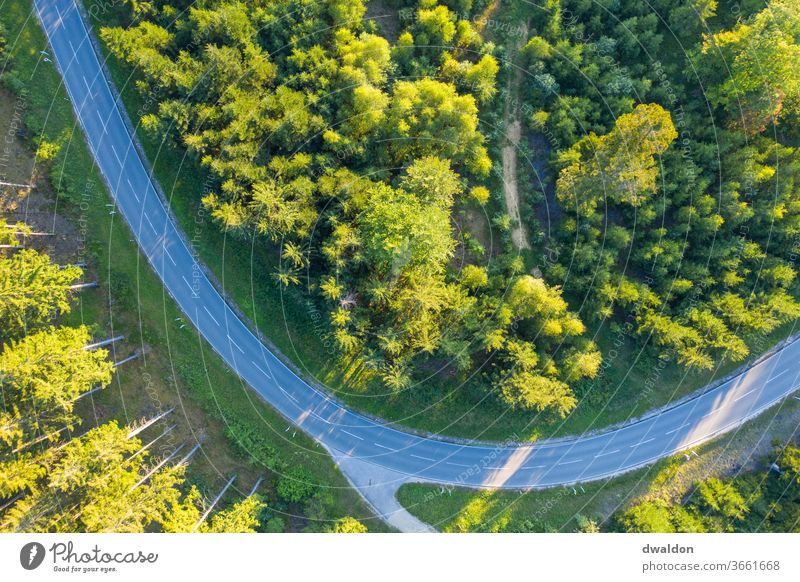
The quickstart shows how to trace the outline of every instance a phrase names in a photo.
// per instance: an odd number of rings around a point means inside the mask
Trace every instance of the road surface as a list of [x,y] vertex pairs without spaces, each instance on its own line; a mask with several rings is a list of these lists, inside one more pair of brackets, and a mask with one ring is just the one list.
[[636,468],[697,444],[734,427],[792,393],[797,388],[800,342],[792,343],[739,376],[695,398],[643,420],[605,432],[564,440],[505,446],[467,445],[409,433],[353,412],[305,382],[270,352],[237,316],[206,277],[150,182],[147,170],[139,156],[88,35],[88,31],[73,0],[35,0],[35,4],[65,84],[93,154],[122,216],[128,223],[140,247],[167,290],[202,336],[236,373],[278,411],[341,459],[350,459],[402,475],[404,479],[476,487],[507,488],[538,488],[598,479]]

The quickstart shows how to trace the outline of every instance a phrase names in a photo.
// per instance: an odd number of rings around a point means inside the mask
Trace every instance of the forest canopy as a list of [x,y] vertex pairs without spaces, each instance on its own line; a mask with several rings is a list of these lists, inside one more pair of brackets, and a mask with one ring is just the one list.
[[84,274],[80,266],[59,266],[46,254],[30,248],[19,249],[31,230],[25,223],[9,224],[0,217],[0,235],[7,250],[0,251],[3,318],[13,324],[0,327],[0,387],[4,404],[0,419],[0,532],[141,532],[155,528],[164,531],[254,531],[265,504],[257,493],[216,513],[209,522],[204,522],[200,493],[194,485],[183,495],[185,463],[164,466],[148,449],[154,442],[144,443],[136,436],[143,427],[120,426],[113,420],[77,434],[83,420],[76,412],[76,404],[85,396],[110,385],[115,368],[108,351],[95,345],[88,327],[57,326],[57,318],[72,309],[73,284]]
[[[800,316],[797,299],[798,199],[797,101],[800,7],[796,2],[776,0],[729,25],[716,18],[716,2],[656,3],[655,9],[671,26],[660,26],[655,11],[641,2],[626,0],[609,16],[599,4],[563,2],[562,9],[571,11],[568,22],[557,11],[537,15],[537,30],[522,51],[530,78],[526,100],[529,127],[555,144],[549,157],[556,178],[555,193],[563,214],[553,239],[541,241],[557,259],[544,264],[546,281],[562,285],[570,302],[581,301],[586,319],[611,320],[615,326],[631,325],[638,337],[656,348],[660,357],[693,369],[712,369],[724,358],[738,362],[750,354],[749,342]],[[678,41],[686,48],[686,56],[663,50]]]
[[[749,357],[752,343],[800,316],[795,259],[800,237],[800,205],[796,190],[800,159],[797,150],[799,15],[797,2],[778,0],[750,6],[733,21],[712,1],[666,2],[564,0],[526,9],[526,33],[517,55],[481,31],[480,6],[424,0],[405,3],[393,43],[384,37],[360,0],[266,1],[209,0],[191,4],[157,0],[126,3],[131,26],[104,27],[100,34],[113,55],[135,69],[138,90],[157,99],[157,110],[142,115],[141,128],[191,156],[213,179],[201,202],[227,232],[276,250],[281,260],[274,281],[287,288],[304,284],[327,314],[327,332],[348,378],[375,379],[393,391],[414,390],[430,371],[465,382],[470,378],[505,406],[566,416],[577,404],[575,388],[600,373],[603,357],[587,330],[608,322],[611,330],[625,328],[656,358],[696,371]],[[500,251],[492,253],[454,228],[457,216],[471,208],[499,208],[496,145],[503,140],[487,131],[509,99],[499,82],[520,73],[521,108],[529,135],[545,136],[549,146],[532,154],[544,160],[552,180],[530,195],[523,227],[533,234],[534,250],[523,254],[510,243],[510,218],[500,208],[492,222],[504,235]],[[557,206],[555,225],[545,236],[537,207],[546,201]]]
[[495,46],[482,40],[469,17],[429,0],[420,3],[394,47],[361,18],[365,10],[362,2],[243,2],[224,0],[197,3],[180,12],[170,1],[130,4],[137,21],[128,28],[104,28],[100,34],[114,55],[136,68],[140,91],[158,96],[158,112],[143,115],[141,127],[185,149],[214,176],[216,187],[201,200],[226,231],[281,248],[281,269],[274,276],[280,285],[307,284],[327,310],[330,334],[344,365],[397,391],[411,387],[418,367],[429,361],[465,378],[488,361],[483,373],[488,388],[513,407],[566,414],[576,405],[569,383],[596,374],[601,360],[594,343],[583,337],[584,328],[562,299],[560,289],[523,274],[523,264],[512,257],[484,264],[479,254],[463,266],[453,263],[459,242],[453,230],[454,209],[488,202],[487,181],[492,165],[479,118],[479,107],[497,96]]

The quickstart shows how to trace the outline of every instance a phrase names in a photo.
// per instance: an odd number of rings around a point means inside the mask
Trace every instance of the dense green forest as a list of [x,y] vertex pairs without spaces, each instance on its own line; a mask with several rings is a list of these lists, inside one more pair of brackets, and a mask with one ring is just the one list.
[[563,285],[565,293],[590,318],[610,318],[626,331],[647,339],[662,357],[694,369],[711,368],[723,357],[742,361],[749,353],[747,341],[799,316],[795,260],[800,240],[800,200],[797,193],[800,152],[792,145],[797,142],[800,6],[791,0],[746,5],[754,13],[734,18],[723,6],[717,19],[714,1],[655,2],[654,9],[636,0],[615,2],[612,14],[603,3],[565,2],[562,9],[571,11],[566,22],[556,6],[551,13],[536,15],[537,32],[523,50],[531,80],[526,98],[529,127],[553,144],[549,163],[558,176],[552,193],[563,213],[550,239],[541,231],[541,243],[551,248],[543,270],[549,283]]
[[784,447],[777,447],[773,456],[763,460],[763,468],[757,471],[745,472],[732,477],[707,479],[697,484],[684,499],[673,501],[662,498],[647,499],[615,515],[608,528],[613,531],[674,533],[731,532],[797,532],[800,525],[800,447],[790,443]]
[[[165,332],[136,309],[153,310],[158,326],[174,308],[156,300],[161,285],[148,272],[136,273],[136,250],[124,228],[111,233],[112,216],[84,145],[73,141],[74,124],[69,103],[61,98],[58,72],[41,60],[42,34],[35,20],[26,19],[30,7],[19,4],[0,14],[0,118],[7,129],[0,164],[3,180],[31,182],[31,186],[0,184],[0,508],[0,531],[53,532],[139,531],[264,532],[301,531],[365,532],[368,528],[348,513],[370,518],[331,463],[304,455],[311,442],[298,438],[287,445],[261,430],[264,424],[275,422],[264,408],[254,407],[246,396],[237,397],[238,383],[224,373],[224,364],[207,358],[201,370],[214,385],[215,394],[205,395],[195,367],[187,368],[180,355],[161,362],[159,351],[167,351]],[[123,359],[119,342],[107,347],[92,345],[108,337],[108,327],[123,335],[140,349]],[[169,347],[200,360],[195,338],[171,334]],[[44,232],[33,232],[30,226],[6,215],[31,217]],[[96,267],[113,256],[115,263],[106,270]],[[246,411],[236,410],[241,398],[247,404]],[[97,284],[81,284],[100,274]],[[69,264],[76,260],[87,261],[85,266]],[[384,530],[380,524],[370,524],[371,529]],[[179,332],[180,318],[172,326]],[[221,408],[216,398],[227,400]],[[136,288],[144,297],[134,298]]]
[[159,437],[145,443],[137,436],[146,426],[121,426],[112,421],[81,432],[82,419],[75,413],[75,405],[84,395],[110,385],[114,368],[106,349],[94,347],[89,328],[53,325],[58,315],[70,312],[72,288],[82,277],[82,269],[75,266],[59,266],[39,251],[21,247],[31,230],[21,223],[9,224],[0,218],[0,240],[4,249],[0,258],[0,384],[3,399],[0,432],[0,531],[76,532],[139,532],[156,528],[162,531],[254,531],[265,503],[256,492],[205,521],[201,495],[193,485],[183,494],[180,487],[185,484],[186,463],[165,464],[172,454],[162,460],[150,450]]
[[[132,70],[136,89],[156,106],[135,120],[154,140],[161,140],[211,177],[211,188],[196,197],[227,235],[276,252],[280,263],[270,283],[288,294],[307,294],[325,315],[325,335],[336,347],[338,367],[348,382],[412,392],[432,376],[470,384],[504,407],[561,418],[569,414],[607,365],[626,366],[597,347],[610,337],[628,336],[654,360],[693,372],[743,360],[769,347],[764,338],[800,316],[796,260],[800,244],[800,134],[800,4],[794,0],[729,2],[710,0],[547,0],[541,5],[463,0],[394,0],[391,24],[370,19],[363,0],[126,0],[113,9],[124,25],[101,28],[101,42]],[[4,402],[0,426],[0,523],[3,529],[49,531],[183,531],[197,524],[205,503],[180,464],[163,467],[131,427],[109,422],[83,432],[73,406],[86,392],[109,385],[114,369],[104,349],[87,350],[91,329],[59,325],[60,315],[70,311],[79,267],[62,268],[26,245],[27,225],[1,223],[0,233],[0,380]],[[613,528],[631,531],[789,531],[797,526],[797,448],[776,449],[773,469],[702,482],[681,502],[648,499],[615,516]],[[515,248],[503,202],[498,146],[506,142],[504,109],[517,109],[525,125],[522,224],[534,248]],[[249,426],[230,424],[229,431],[249,451],[260,450],[285,473],[273,486],[278,500],[323,516],[324,504],[303,467],[287,465]],[[213,531],[283,528],[261,522],[267,498],[254,494],[204,520],[201,529]],[[500,244],[492,247],[458,220],[466,212],[486,213]],[[486,29],[487,18],[506,8],[519,27]],[[328,529],[362,532],[358,521],[344,517]],[[0,60],[6,44],[0,30]]]
[[[800,235],[796,139],[800,15],[795,1],[748,2],[736,16],[710,0],[648,4],[635,0],[546,2],[544,6],[516,8],[529,29],[519,55],[507,53],[512,40],[499,45],[484,39],[485,5],[427,0],[399,4],[397,41],[390,45],[360,0],[314,2],[213,0],[193,2],[128,2],[129,27],[103,27],[100,35],[113,54],[135,68],[137,89],[158,101],[157,110],[141,116],[143,129],[183,150],[213,175],[214,187],[201,201],[228,234],[280,249],[280,268],[273,274],[276,285],[304,288],[327,313],[327,334],[337,347],[341,368],[350,382],[380,382],[394,392],[411,389],[431,374],[473,382],[511,408],[567,415],[576,405],[576,388],[599,373],[603,358],[586,327],[631,335],[657,358],[695,371],[746,358],[760,338],[800,316],[794,260]],[[465,209],[496,205],[500,198],[491,151],[504,100],[517,100],[531,135],[544,136],[544,145],[528,157],[545,162],[540,191],[528,187],[523,226],[532,234],[535,250],[521,253],[510,243],[508,217],[499,212],[493,221],[503,243],[490,253],[475,237],[454,230],[454,217]],[[498,89],[498,77],[511,74],[510,58],[524,70],[520,100]]]
[[489,194],[485,182],[492,166],[478,119],[479,106],[496,96],[497,61],[492,44],[483,42],[466,15],[429,1],[415,8],[395,46],[372,31],[375,25],[363,20],[363,2],[197,2],[188,7],[165,2],[132,5],[135,24],[126,28],[104,28],[100,34],[114,54],[136,67],[141,92],[158,96],[158,112],[144,115],[141,126],[168,138],[213,172],[218,187],[202,201],[227,232],[281,246],[282,263],[274,278],[282,285],[305,285],[328,312],[329,330],[349,376],[365,383],[376,377],[396,392],[410,386],[424,365],[466,377],[482,367],[489,388],[515,407],[568,413],[576,404],[569,384],[597,373],[601,357],[556,287],[524,273],[524,261],[512,252],[488,258],[479,243],[463,253],[452,227],[454,206],[486,204]]
[[[74,290],[84,273],[80,267],[55,265],[47,255],[23,246],[31,231],[24,223],[8,224],[0,217],[0,391],[4,402],[0,418],[0,531],[15,532],[233,532],[282,531],[285,521],[266,512],[266,497],[255,491],[220,510],[185,478],[194,451],[185,446],[161,446],[160,440],[172,430],[165,423],[155,424],[163,413],[123,427],[113,420],[83,430],[84,419],[74,411],[79,399],[110,386],[115,368],[106,349],[95,347],[90,328],[58,325],[58,319],[72,310]],[[307,509],[308,514],[325,521],[325,502],[315,495],[318,487],[302,465],[289,466],[275,457],[270,468],[277,476],[273,487],[280,504],[322,503],[322,507]],[[367,532],[366,526],[349,516],[313,528],[345,533]],[[250,454],[258,455],[264,447],[258,435],[249,436],[240,424],[229,428]]]

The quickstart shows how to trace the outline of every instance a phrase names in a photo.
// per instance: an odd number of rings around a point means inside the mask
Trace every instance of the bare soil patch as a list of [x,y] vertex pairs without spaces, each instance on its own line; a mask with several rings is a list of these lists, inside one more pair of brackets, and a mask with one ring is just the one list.
[[[518,109],[510,106],[514,96],[518,93],[522,75],[522,69],[517,68],[509,75],[507,98],[504,115],[504,123],[506,130],[506,137],[508,142],[502,149],[503,185],[504,195],[507,211],[513,222],[511,235],[514,246],[519,250],[526,250],[531,248],[526,231],[521,220],[517,171],[518,163],[518,147],[520,142],[522,126]],[[523,43],[527,37],[527,25],[524,29],[525,33],[518,37]],[[510,54],[516,54],[519,42],[518,41]]]
[[400,15],[398,9],[391,7],[381,0],[373,0],[366,3],[366,9],[365,20],[370,20],[374,21],[378,24],[381,35],[394,45],[399,37],[403,24],[400,20]]

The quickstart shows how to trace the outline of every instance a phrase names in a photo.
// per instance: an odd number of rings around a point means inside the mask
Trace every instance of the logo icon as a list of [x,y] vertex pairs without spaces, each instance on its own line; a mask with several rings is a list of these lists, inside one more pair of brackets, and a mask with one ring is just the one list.
[[40,566],[45,557],[45,549],[43,545],[37,542],[30,542],[23,546],[20,552],[20,562],[23,568],[27,570],[33,570]]

